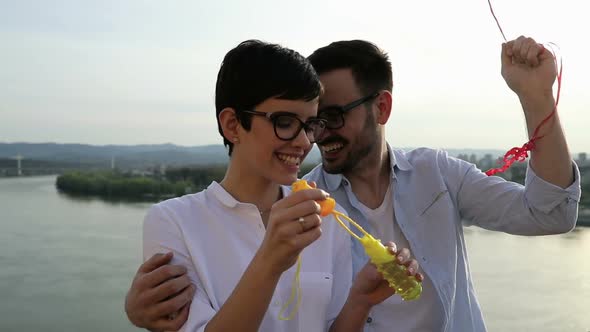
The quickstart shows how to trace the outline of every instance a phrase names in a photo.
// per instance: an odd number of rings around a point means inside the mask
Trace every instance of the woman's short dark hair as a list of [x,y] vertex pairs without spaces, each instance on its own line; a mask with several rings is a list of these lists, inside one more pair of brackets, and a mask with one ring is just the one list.
[[250,110],[266,100],[272,97],[289,100],[301,100],[310,101],[318,97],[322,90],[318,75],[307,59],[295,51],[276,44],[272,44],[256,40],[246,40],[228,52],[224,58],[217,77],[215,103],[218,129],[224,140],[224,145],[228,146],[230,156],[233,149],[233,144],[223,136],[223,132],[219,120],[219,115],[223,109],[230,107],[234,109],[239,122],[246,130],[250,129],[252,115],[242,112],[246,110]]

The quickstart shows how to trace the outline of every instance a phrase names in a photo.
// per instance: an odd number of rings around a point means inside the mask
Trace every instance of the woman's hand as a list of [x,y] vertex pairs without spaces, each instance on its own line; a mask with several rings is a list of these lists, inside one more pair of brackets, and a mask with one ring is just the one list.
[[298,256],[303,249],[318,239],[321,234],[321,227],[320,207],[316,200],[326,199],[329,195],[324,191],[317,189],[309,189],[294,193],[276,202],[271,209],[265,237],[257,254],[270,266],[272,273],[280,274],[291,267],[296,261]]

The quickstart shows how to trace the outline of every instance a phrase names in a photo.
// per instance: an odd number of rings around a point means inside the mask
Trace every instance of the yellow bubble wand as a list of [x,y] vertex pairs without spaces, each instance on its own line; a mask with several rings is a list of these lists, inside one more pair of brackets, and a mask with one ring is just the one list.
[[[367,255],[372,263],[375,264],[378,270],[388,282],[390,287],[394,289],[405,301],[413,300],[419,298],[422,292],[422,284],[413,276],[407,275],[407,267],[396,262],[395,258],[381,242],[366,231],[353,220],[341,212],[334,210],[336,203],[334,199],[330,197],[322,201],[317,201],[321,208],[319,213],[323,217],[332,214],[338,222],[347,232],[361,243],[364,248]],[[298,180],[292,184],[292,188],[293,192],[313,188],[304,180]],[[360,237],[356,234],[340,219],[343,218],[358,229],[364,235]]]
[[[397,263],[394,257],[388,250],[378,239],[376,239],[353,220],[341,212],[334,210],[336,206],[336,201],[330,197],[317,203],[320,205],[320,215],[324,217],[332,214],[341,227],[345,229],[348,233],[360,242],[364,248],[367,255],[372,263],[376,265],[378,271],[382,274],[384,279],[388,281],[390,287],[406,301],[414,300],[419,298],[422,292],[422,283],[414,277],[408,275],[406,266]],[[295,278],[293,280],[291,294],[289,300],[283,305],[279,313],[279,320],[289,320],[293,318],[298,309],[301,299],[301,291],[299,283],[300,277],[301,260],[298,256]],[[292,185],[292,191],[295,192],[308,189],[314,189],[304,179],[295,181]],[[284,317],[283,313],[293,301],[296,295],[297,299],[294,310],[288,317]],[[341,218],[343,218],[358,229],[364,235],[360,237],[351,230]]]

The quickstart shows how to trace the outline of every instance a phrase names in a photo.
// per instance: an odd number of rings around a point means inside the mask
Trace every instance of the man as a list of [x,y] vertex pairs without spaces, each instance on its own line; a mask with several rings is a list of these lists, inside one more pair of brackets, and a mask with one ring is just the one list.
[[[327,130],[318,142],[322,155],[322,165],[315,168],[306,177],[331,194],[347,211],[351,217],[377,238],[394,241],[399,247],[409,247],[424,270],[423,293],[420,300],[402,303],[398,297],[393,297],[374,307],[367,320],[365,331],[486,331],[483,317],[473,289],[462,228],[463,223],[512,234],[527,235],[544,235],[568,232],[575,227],[578,203],[580,196],[579,171],[571,159],[557,113],[541,130],[542,139],[538,140],[529,162],[525,187],[499,178],[487,176],[471,164],[448,156],[442,150],[418,149],[406,152],[392,149],[385,140],[385,127],[392,110],[392,71],[388,56],[371,43],[357,40],[336,42],[315,51],[309,58],[319,75],[326,92],[320,99],[319,116],[327,121]],[[502,74],[509,87],[518,95],[525,115],[529,135],[553,110],[555,102],[552,91],[556,75],[556,65],[551,54],[530,38],[520,37],[501,46]],[[139,326],[156,329],[168,322],[172,328],[182,323],[184,310],[179,309],[190,299],[190,292],[179,268],[165,265],[167,257],[156,257],[142,265],[128,295],[126,307],[130,320]],[[160,289],[160,298],[166,298],[186,287],[181,295],[161,303],[151,302],[146,294],[157,292],[143,280],[156,280],[164,285],[183,285],[167,293]],[[352,249],[354,274],[367,260],[360,245],[356,241]],[[165,316],[179,310],[181,314],[167,322]],[[175,272],[167,277],[166,270]]]

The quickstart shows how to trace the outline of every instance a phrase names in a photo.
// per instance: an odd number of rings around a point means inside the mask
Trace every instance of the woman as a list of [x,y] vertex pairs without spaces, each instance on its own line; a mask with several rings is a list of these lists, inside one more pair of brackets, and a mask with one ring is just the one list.
[[[288,186],[296,180],[301,163],[325,127],[324,122],[316,118],[321,86],[317,75],[306,59],[294,51],[275,45],[252,40],[240,44],[226,55],[218,75],[216,89],[216,112],[219,131],[229,149],[230,160],[224,179],[219,183],[214,182],[204,191],[156,204],[150,209],[144,223],[144,258],[163,251],[173,251],[175,263],[186,266],[192,283],[197,287],[183,331],[361,331],[371,306],[394,294],[370,264],[351,282],[350,238],[331,217],[320,219],[317,201],[327,198],[326,192],[314,189],[291,193]],[[293,289],[301,292],[301,304],[292,293]],[[296,263],[300,255],[301,261],[300,272]]]

